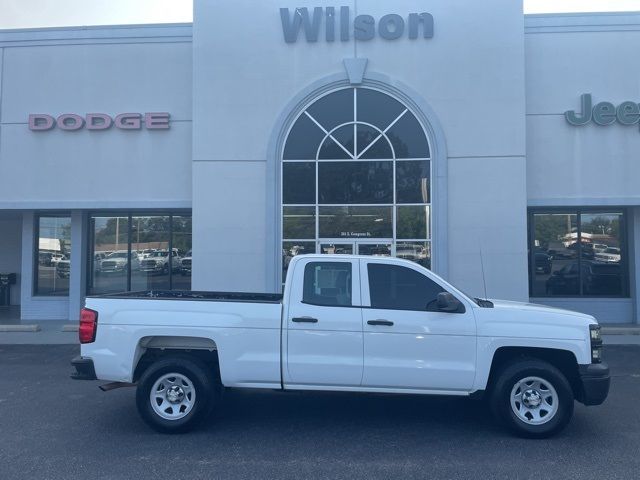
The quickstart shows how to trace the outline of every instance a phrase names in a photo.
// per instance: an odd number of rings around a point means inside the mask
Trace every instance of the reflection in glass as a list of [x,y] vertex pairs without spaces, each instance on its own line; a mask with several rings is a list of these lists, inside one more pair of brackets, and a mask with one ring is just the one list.
[[[430,205],[431,201],[430,150],[427,135],[417,117],[401,102],[390,95],[367,87],[349,87],[328,93],[310,104],[294,123],[285,143],[282,172],[283,240],[322,240],[322,244],[312,245],[322,250],[333,249],[383,255],[396,252],[430,267],[431,245]],[[346,239],[370,239],[366,244],[350,244]],[[283,252],[284,265],[290,255]],[[293,205],[314,207],[293,209]]]
[[173,290],[191,290],[192,256],[192,216],[172,216],[172,247],[176,252],[178,258],[174,260],[176,264],[172,278],[171,285]]
[[431,268],[431,246],[430,242],[398,242],[396,245],[396,257],[412,261],[417,263],[429,269]]
[[288,242],[284,241],[282,245],[282,267],[283,271],[282,278],[283,286],[286,279],[286,276],[291,259],[298,255],[316,253],[316,246],[315,242]]
[[69,295],[69,289],[71,250],[71,217],[47,217],[41,216],[38,222],[38,247],[37,272],[35,290],[35,295]]
[[131,287],[133,291],[150,290],[170,290],[170,272],[177,267],[170,254],[170,216],[154,216],[144,217],[140,216],[132,218],[131,258],[137,257],[138,262],[132,262],[131,275]]
[[387,134],[394,148],[396,158],[406,158],[425,159],[430,157],[430,153],[428,141],[422,127],[414,115],[405,114],[399,121],[390,128]]
[[430,206],[397,206],[397,230],[396,235],[398,239],[426,239],[430,238],[429,226],[430,224]]
[[350,255],[354,254],[354,243],[346,243],[342,244],[338,243],[320,243],[320,253],[324,254],[337,255]]
[[591,296],[606,295],[619,296],[623,294],[623,267],[626,262],[621,246],[621,230],[623,217],[622,213],[600,213],[596,214],[580,214],[581,232],[582,257],[586,266],[582,280],[582,294]]
[[402,161],[396,163],[396,191],[397,203],[430,203],[430,161]]
[[321,162],[318,166],[319,188],[319,204],[360,204],[393,203],[393,162],[375,162],[354,161],[350,162]]
[[192,232],[192,221],[190,216],[153,215],[141,216],[127,217],[95,216],[90,218],[92,237],[90,256],[91,267],[89,272],[88,287],[89,294],[115,293],[127,291],[130,285],[131,290],[151,290],[190,289]]
[[346,159],[353,158],[354,142],[354,129],[353,125],[345,125],[336,130],[331,133],[331,137],[327,137],[321,147],[318,158],[330,160],[333,159]]
[[283,155],[284,160],[315,160],[318,146],[326,134],[306,115],[302,114],[293,126],[288,138]]
[[283,165],[283,181],[287,188],[283,190],[283,204],[315,204],[316,198],[316,173],[315,162],[285,162]]
[[382,130],[386,129],[406,108],[394,98],[375,90],[364,88],[357,88],[357,94],[358,107],[357,112],[357,121],[371,124]]
[[[92,269],[89,273],[89,290],[91,294],[123,292],[127,290],[128,283],[129,255],[128,251],[129,233],[129,222],[128,217],[104,217],[100,216],[91,218],[93,237],[93,258],[91,258]],[[132,255],[131,260],[135,267],[139,267],[137,255]]]
[[535,278],[532,290],[532,296],[557,296],[578,295],[580,291],[580,279],[578,257],[578,248],[577,215],[570,213],[559,213],[555,214],[534,214],[534,246]]
[[[354,90],[350,88],[339,90],[334,92],[321,98],[312,104],[307,110],[310,115],[328,131],[332,130],[339,125],[354,121]],[[316,142],[316,148],[319,142]]]
[[323,238],[393,238],[392,215],[392,207],[368,207],[345,206],[341,207],[319,207],[319,236]]
[[358,243],[358,255],[375,256],[383,256],[387,257],[391,256],[392,250],[392,245],[389,243]]
[[358,157],[364,159],[393,159],[393,153],[390,145],[387,139],[381,135],[379,131],[367,125],[357,125],[358,143]]
[[310,239],[312,240],[316,238],[316,228],[315,207],[284,207],[283,216],[283,239]]

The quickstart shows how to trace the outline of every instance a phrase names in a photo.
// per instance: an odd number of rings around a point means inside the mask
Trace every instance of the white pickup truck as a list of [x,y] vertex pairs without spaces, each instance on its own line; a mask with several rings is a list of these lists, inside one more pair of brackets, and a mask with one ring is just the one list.
[[136,384],[138,412],[151,427],[164,432],[182,432],[195,426],[216,407],[223,387],[470,396],[487,398],[494,415],[519,436],[548,437],[565,427],[573,413],[574,399],[586,405],[600,405],[608,395],[610,378],[608,365],[602,363],[600,327],[592,316],[530,304],[472,299],[427,269],[409,261],[392,258],[337,255],[302,255],[291,259],[283,294],[200,292],[138,292],[87,298],[80,322],[81,356],[73,358],[74,378],[112,381],[102,389]]

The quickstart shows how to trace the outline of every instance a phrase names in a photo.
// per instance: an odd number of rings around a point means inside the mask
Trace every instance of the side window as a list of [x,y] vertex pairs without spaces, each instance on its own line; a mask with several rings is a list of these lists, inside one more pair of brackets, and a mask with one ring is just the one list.
[[352,264],[349,262],[312,262],[306,265],[304,273],[304,279],[303,302],[313,304],[327,306],[352,306]]
[[439,285],[424,275],[414,270],[402,266],[368,263],[368,275],[371,304],[372,308],[421,311],[432,310],[428,306],[433,306],[437,300],[437,295],[445,290]]

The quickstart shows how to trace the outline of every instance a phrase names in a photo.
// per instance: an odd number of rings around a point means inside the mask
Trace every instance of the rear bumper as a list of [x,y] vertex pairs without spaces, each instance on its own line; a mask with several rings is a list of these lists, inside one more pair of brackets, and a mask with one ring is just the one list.
[[579,401],[586,405],[599,405],[603,403],[608,396],[610,385],[610,369],[606,363],[598,363],[600,364],[579,365],[579,372],[582,385],[583,395]]
[[93,360],[85,357],[77,356],[70,362],[76,371],[71,374],[71,378],[77,380],[97,380]]

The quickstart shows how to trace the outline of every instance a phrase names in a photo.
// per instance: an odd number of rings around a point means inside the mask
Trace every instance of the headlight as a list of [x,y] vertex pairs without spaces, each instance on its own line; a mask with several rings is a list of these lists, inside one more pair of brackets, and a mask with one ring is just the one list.
[[595,341],[601,341],[601,329],[599,325],[591,325],[590,328],[590,337],[592,342]]

